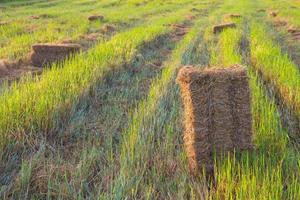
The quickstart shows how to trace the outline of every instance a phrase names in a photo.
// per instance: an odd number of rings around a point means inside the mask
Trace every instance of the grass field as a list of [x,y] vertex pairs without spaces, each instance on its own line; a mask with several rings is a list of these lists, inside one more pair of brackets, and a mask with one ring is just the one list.
[[[0,0],[0,60],[29,62],[30,47],[36,43],[60,43],[69,39],[84,46],[82,51],[61,63],[45,67],[40,75],[24,74],[20,79],[1,82],[0,91],[0,199],[213,199],[279,199],[300,200],[300,39],[288,32],[289,26],[300,30],[300,3],[296,0],[282,0],[278,1],[264,0],[124,0]],[[214,156],[214,179],[208,179],[204,174],[194,177],[189,170],[187,157],[183,143],[184,121],[180,90],[176,82],[178,70],[184,65],[192,65],[198,67],[229,67],[235,64],[241,64],[247,67],[251,92],[251,104],[254,150]],[[218,34],[213,34],[212,27],[216,24],[234,22],[237,27],[226,29]],[[92,22],[87,19],[92,15],[103,15],[104,19]],[[116,28],[112,33],[101,32],[106,25]],[[241,18],[230,18],[227,14],[240,14]],[[95,33],[98,38],[91,40],[85,39]],[[284,21],[285,25],[277,27],[278,21]],[[271,11],[276,12],[276,18],[270,15]]]

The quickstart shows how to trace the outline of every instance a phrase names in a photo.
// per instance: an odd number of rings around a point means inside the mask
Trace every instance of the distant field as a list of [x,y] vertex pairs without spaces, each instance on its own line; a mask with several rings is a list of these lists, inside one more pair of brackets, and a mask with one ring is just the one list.
[[[230,0],[49,0],[0,0],[0,199],[213,199],[279,199],[300,200],[300,2],[296,0],[244,0],[240,1]],[[184,122],[182,101],[176,79],[179,69],[186,64],[198,67],[229,67],[238,63],[247,67],[251,93],[251,104],[254,150],[214,156],[214,175],[208,180],[204,173],[196,177],[191,175],[183,142]],[[34,44],[43,43],[60,44],[69,42],[79,44],[82,50],[62,62],[45,67],[32,65],[30,55]],[[217,34],[213,34],[213,25],[235,22],[236,28],[228,28]],[[100,16],[101,20],[87,20],[91,16]],[[229,17],[237,13],[242,17]]]

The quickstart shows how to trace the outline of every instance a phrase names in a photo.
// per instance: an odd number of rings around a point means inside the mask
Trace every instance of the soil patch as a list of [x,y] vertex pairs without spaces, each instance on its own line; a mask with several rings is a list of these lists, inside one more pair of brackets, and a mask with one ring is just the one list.
[[80,51],[81,47],[80,45],[76,44],[37,44],[32,46],[33,51],[31,54],[31,60],[33,65],[39,67],[45,66],[55,62],[60,62],[76,53]]
[[203,166],[209,174],[213,173],[213,154],[216,153],[218,155],[235,150],[243,150],[252,149],[252,121],[250,101],[250,92],[246,68],[237,65],[229,68],[214,68],[202,69],[191,67],[185,67],[181,69],[178,75],[177,80],[181,88],[181,93],[185,111],[185,125],[184,142],[188,157],[190,169],[194,175],[202,172]]
[[221,32],[226,29],[231,28],[236,28],[236,24],[234,23],[223,23],[225,24],[215,25],[213,28],[213,33],[216,34]]

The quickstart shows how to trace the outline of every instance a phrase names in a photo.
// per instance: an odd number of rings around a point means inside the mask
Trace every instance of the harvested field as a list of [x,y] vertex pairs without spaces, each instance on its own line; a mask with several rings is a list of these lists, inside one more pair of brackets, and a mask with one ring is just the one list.
[[263,199],[286,200],[300,199],[300,72],[299,68],[300,32],[300,4],[298,0],[200,0],[50,0],[0,0],[0,199],[164,199],[259,200]]

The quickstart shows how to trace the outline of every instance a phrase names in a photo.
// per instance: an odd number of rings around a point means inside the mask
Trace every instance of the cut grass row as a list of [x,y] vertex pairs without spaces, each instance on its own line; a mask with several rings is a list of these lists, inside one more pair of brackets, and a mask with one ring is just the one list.
[[[21,171],[13,180],[12,187],[7,194],[12,193],[17,200],[25,194],[26,188],[30,188],[29,193],[31,198],[35,197],[38,199],[46,197],[46,193],[54,199],[64,197],[71,199],[80,199],[80,196],[87,193],[90,198],[97,199],[98,195],[107,192],[112,178],[118,165],[111,161],[118,155],[115,148],[119,143],[121,137],[121,132],[127,125],[130,110],[134,108],[139,100],[146,96],[149,88],[149,84],[154,77],[163,69],[155,67],[152,63],[169,59],[164,52],[174,48],[176,41],[172,41],[172,34],[168,34],[143,44],[138,50],[133,60],[125,67],[121,69],[117,69],[107,74],[101,82],[95,85],[95,90],[94,95],[86,99],[72,118],[66,129],[57,134],[54,141],[38,140],[36,148],[39,151],[33,151],[27,154],[22,154],[22,164]],[[20,168],[16,159],[2,162],[15,164],[14,170]],[[51,172],[55,168],[60,168],[65,170],[56,174]],[[0,176],[9,176],[9,168]],[[50,151],[42,147],[49,145],[53,148]],[[44,177],[42,180],[36,180],[37,175]],[[67,181],[60,181],[63,176],[67,176]],[[59,141],[64,140],[63,144]]]
[[32,80],[24,80],[19,83],[15,83],[10,90],[5,90],[0,98],[1,105],[0,108],[0,119],[1,149],[11,141],[23,143],[25,138],[31,138],[34,134],[47,136],[48,133],[53,131],[68,121],[68,117],[71,112],[75,112],[74,106],[93,84],[97,80],[104,76],[106,72],[127,62],[131,59],[135,52],[136,48],[144,42],[152,40],[159,35],[164,34],[171,30],[164,25],[181,21],[183,16],[188,12],[189,8],[173,13],[169,17],[158,19],[145,27],[138,27],[126,32],[118,34],[109,41],[98,45],[87,53],[76,56],[73,60],[65,61],[63,69],[59,66],[55,66],[50,70],[44,72],[40,79]]
[[251,60],[253,65],[262,75],[265,80],[266,81],[274,85],[278,91],[280,97],[290,110],[294,111],[296,115],[300,118],[300,73],[297,66],[290,60],[289,55],[283,52],[282,51],[279,45],[275,44],[275,42],[269,37],[268,37],[266,28],[264,25],[253,23],[251,26]]
[[[129,126],[123,133],[119,151],[120,155],[119,161],[120,169],[116,179],[113,185],[113,192],[111,198],[141,198],[147,199],[172,198],[176,199],[185,198],[190,189],[185,186],[181,178],[187,178],[188,170],[182,171],[178,171],[180,159],[184,159],[179,151],[180,149],[176,150],[176,145],[181,140],[180,136],[173,134],[181,125],[178,119],[180,108],[178,95],[179,95],[178,87],[174,85],[177,72],[181,65],[183,52],[188,51],[199,36],[199,26],[203,27],[203,21],[201,20],[178,45],[170,58],[169,62],[165,63],[165,67],[161,74],[152,82],[148,96],[139,103],[131,118]],[[172,120],[176,120],[177,124],[168,124],[175,122]]]

